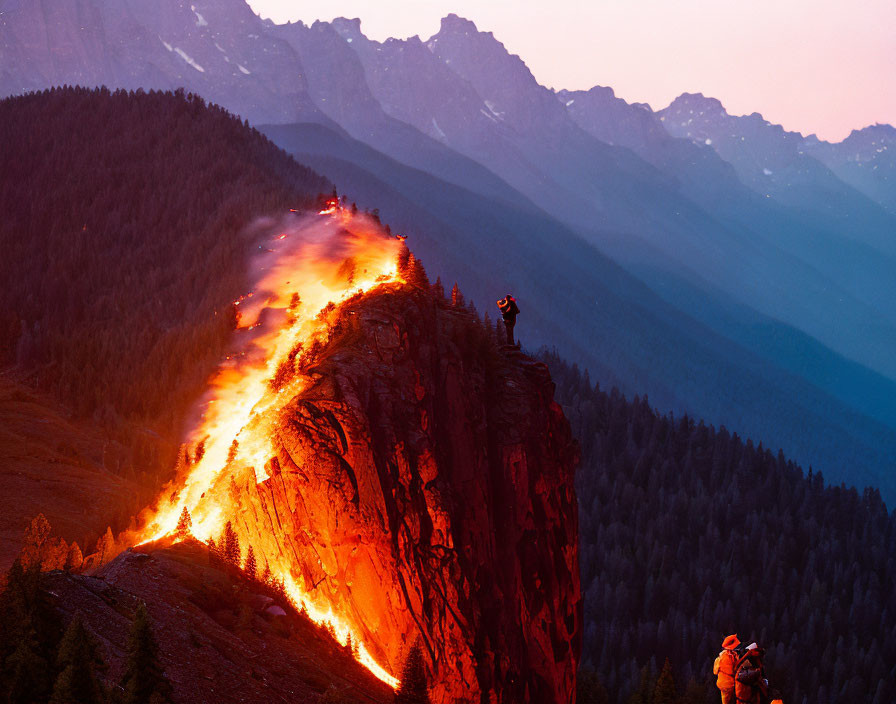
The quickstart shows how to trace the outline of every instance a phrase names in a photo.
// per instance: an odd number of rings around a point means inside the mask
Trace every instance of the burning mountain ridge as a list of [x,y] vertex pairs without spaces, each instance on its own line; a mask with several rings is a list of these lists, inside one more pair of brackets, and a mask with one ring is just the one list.
[[422,267],[412,259],[397,270],[403,246],[368,219],[333,207],[308,222],[272,223],[273,243],[258,261],[259,281],[252,293],[240,300],[242,344],[221,369],[188,448],[180,475],[164,494],[139,539],[145,542],[170,535],[184,507],[192,514],[194,535],[201,539],[216,538],[230,519],[243,546],[250,545],[315,621],[331,623],[339,641],[357,643],[360,661],[391,685],[410,644],[419,640],[427,657],[435,702],[567,702],[572,696],[580,647],[581,602],[577,552],[577,509],[572,481],[577,452],[545,366],[515,352],[502,356],[493,333],[462,305],[451,305],[428,285]]

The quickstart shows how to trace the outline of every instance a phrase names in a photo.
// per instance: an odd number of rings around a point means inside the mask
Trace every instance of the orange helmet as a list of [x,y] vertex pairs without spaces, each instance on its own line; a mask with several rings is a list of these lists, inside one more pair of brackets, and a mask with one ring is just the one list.
[[722,644],[723,649],[730,650],[736,649],[740,644],[737,634],[733,634],[726,637]]

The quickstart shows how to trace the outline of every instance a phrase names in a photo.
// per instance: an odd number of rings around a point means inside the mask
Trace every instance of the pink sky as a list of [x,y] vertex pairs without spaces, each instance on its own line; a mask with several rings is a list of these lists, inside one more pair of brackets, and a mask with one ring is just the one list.
[[327,20],[338,16],[361,17],[363,32],[374,39],[419,35],[426,39],[438,30],[440,18],[451,11],[474,21],[480,30],[491,31],[513,53],[519,54],[542,84],[554,88],[585,89],[597,84],[614,87],[617,95],[629,101],[649,102],[655,109],[664,107],[681,92],[699,92],[718,98],[732,114],[762,113],[766,119],[797,131],[835,141],[846,137],[850,130],[878,122],[896,123],[896,0],[562,0],[304,0],[248,0],[256,12],[277,22]]

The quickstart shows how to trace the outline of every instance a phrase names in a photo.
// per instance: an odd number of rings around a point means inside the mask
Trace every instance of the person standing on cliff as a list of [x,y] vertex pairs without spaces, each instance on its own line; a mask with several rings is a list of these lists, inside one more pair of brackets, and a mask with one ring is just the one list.
[[513,332],[516,318],[520,311],[515,300],[509,292],[506,297],[497,301],[497,305],[501,311],[507,334],[507,344],[511,346],[515,345]]

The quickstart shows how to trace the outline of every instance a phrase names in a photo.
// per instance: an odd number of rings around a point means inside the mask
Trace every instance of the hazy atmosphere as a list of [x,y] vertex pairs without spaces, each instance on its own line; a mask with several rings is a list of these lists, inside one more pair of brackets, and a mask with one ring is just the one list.
[[375,3],[358,0],[295,3],[288,0],[251,0],[256,12],[277,22],[328,20],[340,16],[361,18],[363,32],[376,40],[417,35],[425,39],[438,31],[440,17],[452,12],[474,21],[480,30],[494,32],[512,53],[519,54],[542,84],[558,89],[586,89],[596,85],[612,86],[618,95],[630,102],[647,102],[656,110],[664,107],[681,92],[699,92],[720,99],[731,114],[761,112],[766,119],[791,129],[837,142],[853,130],[878,122],[896,122],[896,96],[890,76],[896,57],[892,29],[896,24],[896,2],[878,0],[853,3],[842,0],[758,0],[751,2],[688,0],[672,3],[661,0],[561,0],[549,4],[535,0],[391,0]]
[[896,0],[679,0],[409,0],[310,2],[262,0],[0,0],[0,704],[895,704],[896,690],[896,101],[894,90]]

